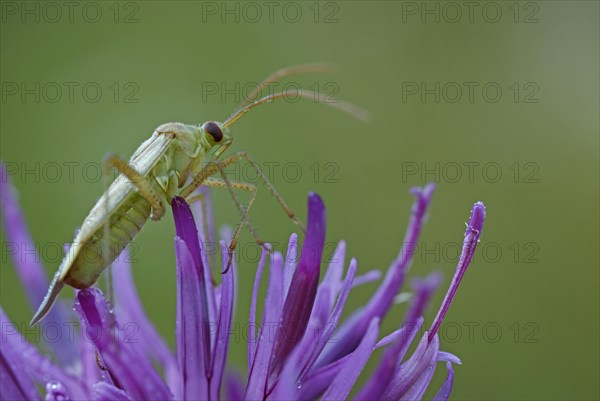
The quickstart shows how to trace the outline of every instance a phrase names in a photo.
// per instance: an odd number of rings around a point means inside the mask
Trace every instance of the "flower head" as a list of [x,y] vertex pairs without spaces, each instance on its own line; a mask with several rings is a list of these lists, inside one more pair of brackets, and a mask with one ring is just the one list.
[[[454,373],[452,365],[461,363],[455,355],[441,351],[437,332],[475,251],[485,218],[485,208],[481,202],[473,206],[456,272],[440,308],[429,330],[422,332],[426,307],[442,280],[438,272],[412,282],[412,298],[404,318],[391,317],[397,324],[397,330],[385,336],[380,335],[380,323],[387,316],[404,281],[428,211],[434,187],[430,185],[413,190],[415,199],[402,250],[392,263],[371,299],[341,324],[341,317],[352,288],[380,277],[376,270],[357,277],[357,261],[351,258],[344,278],[346,245],[340,243],[320,282],[326,227],[325,205],[317,194],[309,194],[307,231],[298,264],[296,260],[297,236],[292,234],[285,259],[281,253],[263,251],[256,273],[248,323],[247,375],[243,379],[233,375],[227,359],[236,295],[236,263],[223,275],[220,285],[214,284],[203,237],[195,226],[198,219],[208,219],[207,227],[212,227],[211,216],[195,213],[182,198],[174,198],[172,207],[176,228],[175,240],[177,286],[176,353],[171,351],[146,316],[137,294],[127,258],[119,258],[113,269],[115,303],[114,309],[97,287],[76,292],[75,309],[81,323],[80,342],[64,341],[40,351],[23,339],[0,307],[3,345],[0,351],[0,380],[3,399],[40,400],[42,396],[35,387],[40,384],[46,400],[166,400],[170,399],[195,400],[240,399],[255,400],[346,399],[353,390],[357,400],[420,400],[427,389],[439,362],[446,366],[448,377],[433,399],[446,401],[452,388]],[[10,241],[31,242],[11,185],[5,178],[2,182],[2,208],[7,236]],[[48,280],[41,265],[14,261],[33,306],[42,297]],[[356,382],[377,347],[384,350],[372,373],[360,388]],[[59,302],[45,324],[70,319],[71,314],[63,302]],[[267,292],[264,301],[260,302],[258,290],[269,259]],[[128,341],[126,324],[134,324],[138,335],[135,341]],[[223,271],[228,260],[226,243],[221,241]],[[257,308],[262,303],[262,322],[257,322]],[[416,341],[414,353],[408,355],[409,346]],[[46,355],[54,351],[55,360]]]

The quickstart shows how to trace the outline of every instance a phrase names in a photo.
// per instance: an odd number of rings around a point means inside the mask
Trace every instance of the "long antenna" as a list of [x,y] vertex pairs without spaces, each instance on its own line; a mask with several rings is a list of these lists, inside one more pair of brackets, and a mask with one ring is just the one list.
[[295,90],[280,92],[266,96],[237,110],[234,114],[227,118],[223,125],[226,128],[233,124],[249,111],[253,108],[262,104],[271,102],[277,99],[284,98],[293,98],[300,97],[312,99],[316,102],[330,106],[347,113],[364,122],[368,121],[370,116],[369,112],[356,105],[336,99],[328,98],[328,95],[318,92],[308,91],[300,89],[299,90]]
[[312,63],[299,65],[282,68],[276,71],[263,80],[240,104],[237,110],[241,109],[246,105],[251,103],[254,98],[264,87],[281,79],[288,76],[312,73],[323,73],[332,72],[336,69],[333,64],[323,63]]

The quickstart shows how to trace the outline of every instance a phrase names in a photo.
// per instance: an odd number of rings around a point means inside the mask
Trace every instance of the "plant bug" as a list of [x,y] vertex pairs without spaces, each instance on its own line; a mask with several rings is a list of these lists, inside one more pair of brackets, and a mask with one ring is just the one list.
[[[330,71],[331,67],[324,64],[307,64],[280,69],[262,81],[232,115],[223,122],[208,121],[200,125],[192,125],[175,122],[161,125],[154,132],[135,152],[128,162],[115,155],[108,155],[105,161],[106,168],[115,168],[120,175],[108,187],[87,216],[54,277],[45,297],[31,321],[31,326],[40,321],[50,309],[65,283],[80,290],[92,286],[100,275],[115,259],[135,237],[149,218],[156,221],[161,219],[168,203],[177,195],[191,203],[194,199],[193,192],[202,185],[228,189],[242,217],[229,245],[229,265],[242,228],[246,224],[257,243],[264,245],[247,219],[248,213],[256,197],[257,189],[253,184],[230,181],[224,173],[225,167],[245,159],[256,171],[258,176],[275,196],[280,205],[289,217],[303,229],[302,223],[298,220],[255,161],[242,151],[221,159],[234,140],[229,127],[254,107],[282,98],[305,97],[332,106],[363,120],[367,120],[367,113],[356,106],[342,101],[328,102],[323,94],[300,89],[291,91],[274,93],[254,101],[250,101],[266,86],[284,77],[297,74]],[[252,193],[247,205],[243,207],[234,194],[234,190],[242,190]],[[222,179],[213,178],[216,173],[221,173]]]

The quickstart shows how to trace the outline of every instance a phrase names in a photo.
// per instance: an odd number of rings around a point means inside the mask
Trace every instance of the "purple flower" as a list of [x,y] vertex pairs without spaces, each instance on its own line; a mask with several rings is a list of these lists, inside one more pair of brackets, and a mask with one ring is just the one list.
[[[357,277],[357,260],[351,259],[344,277],[346,246],[341,242],[319,283],[326,228],[325,205],[317,194],[309,194],[307,231],[298,263],[296,259],[297,236],[292,234],[285,259],[281,253],[263,251],[256,273],[248,323],[247,374],[242,378],[227,364],[229,340],[236,301],[236,263],[222,276],[220,285],[214,284],[203,236],[198,232],[195,220],[204,219],[211,235],[211,215],[202,215],[200,206],[194,212],[183,199],[174,198],[172,206],[176,227],[175,239],[177,287],[176,352],[172,352],[147,318],[136,292],[128,260],[120,256],[113,269],[115,301],[114,309],[97,287],[76,292],[74,308],[80,320],[80,331],[76,337],[61,339],[39,350],[24,339],[0,307],[2,346],[0,350],[0,398],[8,400],[180,400],[264,400],[347,399],[352,391],[355,400],[420,400],[428,388],[438,363],[444,363],[448,375],[433,400],[447,400],[455,378],[452,365],[462,363],[455,355],[441,351],[437,332],[475,251],[485,218],[485,208],[481,202],[473,206],[456,272],[440,308],[429,330],[424,330],[424,313],[441,280],[439,272],[413,281],[411,302],[404,317],[392,316],[399,329],[383,337],[379,326],[394,303],[405,278],[427,215],[434,188],[432,184],[411,191],[416,196],[401,252],[388,270],[372,298],[341,324],[341,316],[352,288],[379,279],[379,272],[373,271]],[[0,164],[2,209],[7,237],[11,243],[32,245],[13,190]],[[34,307],[43,296],[48,280],[41,265],[15,260],[19,275]],[[71,321],[72,314],[60,300],[42,325]],[[356,382],[376,348],[384,348],[374,370],[359,387]],[[268,283],[265,300],[259,299],[259,287],[268,261]],[[224,270],[228,260],[226,243],[221,241],[223,266],[218,271]],[[257,322],[257,309],[263,304],[261,321]],[[408,352],[414,341],[416,346],[412,355]],[[130,336],[132,326],[136,335]]]

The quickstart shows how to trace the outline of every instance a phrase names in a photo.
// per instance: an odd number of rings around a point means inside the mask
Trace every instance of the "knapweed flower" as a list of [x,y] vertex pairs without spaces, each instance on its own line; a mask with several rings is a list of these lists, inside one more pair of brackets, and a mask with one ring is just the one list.
[[[352,288],[380,278],[376,270],[357,277],[357,260],[351,259],[344,277],[346,250],[344,242],[340,243],[320,282],[321,266],[326,228],[325,206],[317,194],[309,194],[307,230],[300,256],[296,262],[297,236],[291,236],[285,258],[281,253],[264,251],[257,267],[249,313],[247,352],[247,376],[232,375],[235,368],[227,364],[235,301],[241,306],[236,293],[236,262],[222,277],[220,286],[213,281],[203,237],[195,223],[201,218],[212,233],[210,210],[203,216],[199,207],[193,211],[183,199],[175,198],[172,205],[176,228],[175,240],[177,285],[176,352],[172,352],[146,317],[136,292],[127,258],[119,258],[113,267],[114,309],[97,287],[76,292],[74,308],[81,323],[81,336],[60,336],[42,351],[25,341],[1,309],[2,341],[0,356],[1,399],[10,400],[171,400],[308,400],[312,399],[337,400],[352,398],[356,400],[420,400],[428,388],[438,363],[444,363],[447,370],[445,381],[435,394],[434,400],[446,400],[451,392],[454,374],[452,365],[461,363],[457,356],[439,350],[438,330],[475,251],[484,222],[485,208],[481,202],[473,206],[456,272],[436,317],[425,331],[423,314],[429,301],[440,283],[440,275],[436,273],[412,281],[412,295],[405,317],[392,316],[399,329],[382,337],[379,324],[396,301],[406,276],[429,208],[434,186],[412,189],[415,200],[401,251],[391,264],[372,298],[342,323],[341,316]],[[5,179],[2,188],[2,207],[7,238],[11,243],[32,244],[12,189]],[[19,275],[34,308],[44,294],[47,280],[41,264],[15,259]],[[58,302],[53,311],[42,323],[42,329],[70,318],[66,304]],[[358,387],[357,379],[377,348],[384,350],[372,371]],[[264,302],[259,295],[259,286],[268,261],[268,283]],[[221,241],[223,270],[228,262],[226,242]],[[128,341],[131,332],[124,323],[135,324],[135,341]],[[418,335],[414,352],[408,356],[408,351]],[[262,320],[256,317],[262,303]]]

